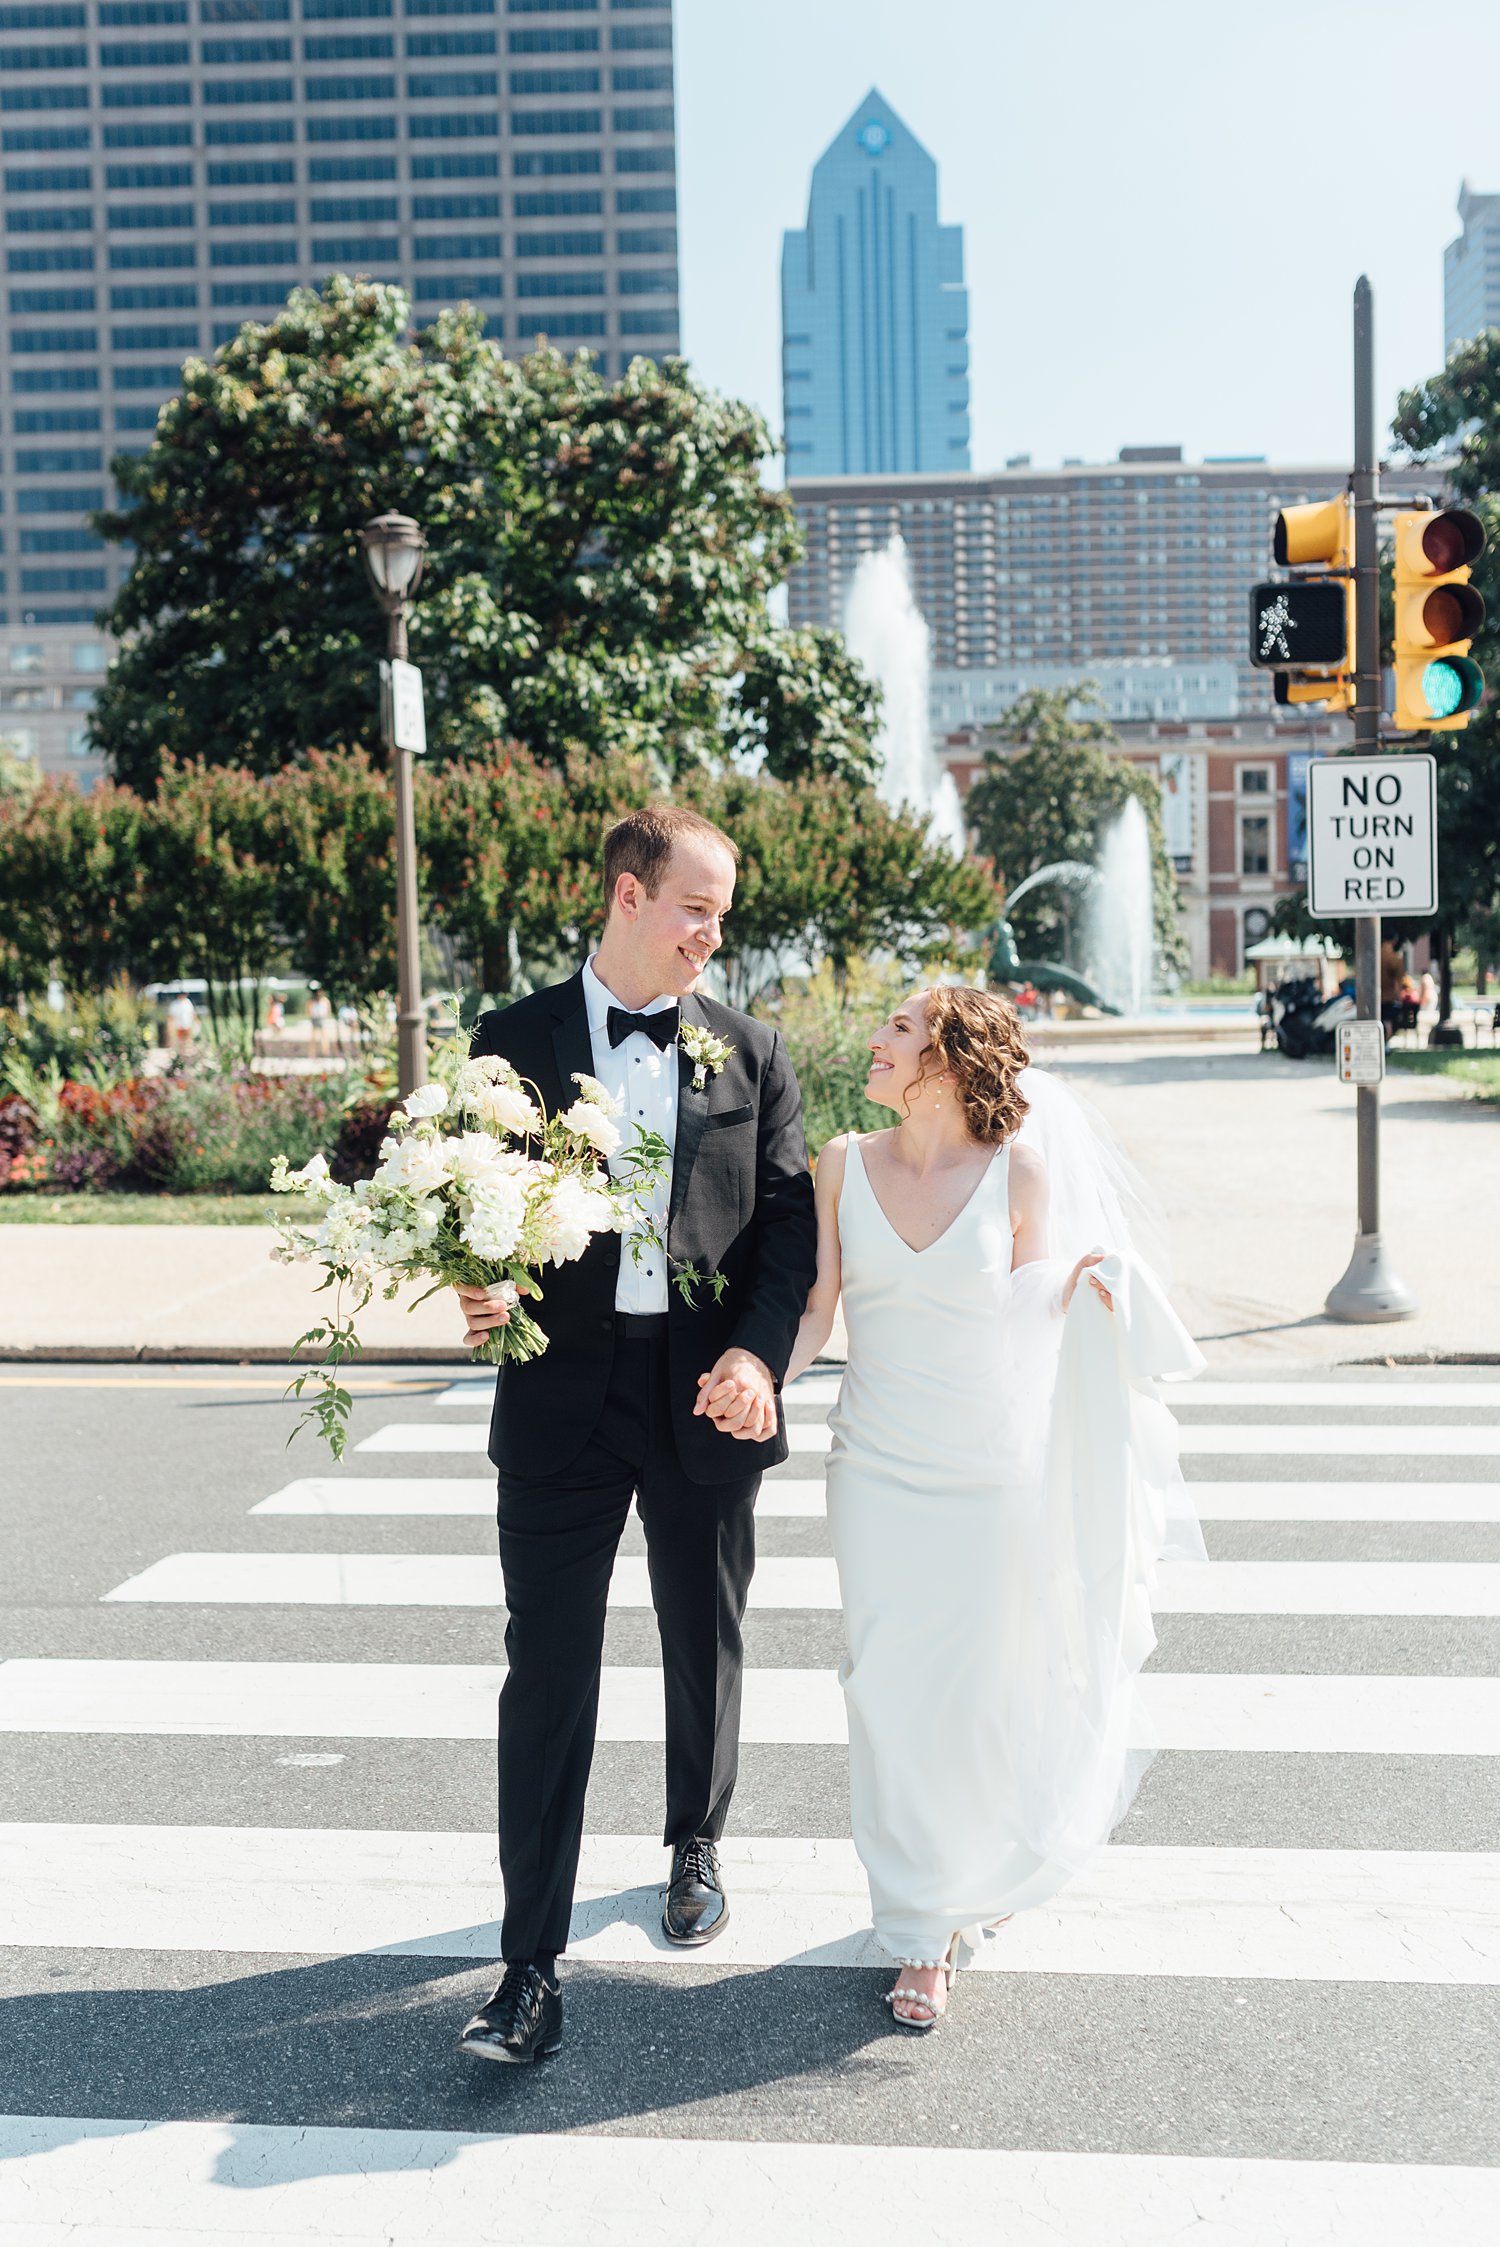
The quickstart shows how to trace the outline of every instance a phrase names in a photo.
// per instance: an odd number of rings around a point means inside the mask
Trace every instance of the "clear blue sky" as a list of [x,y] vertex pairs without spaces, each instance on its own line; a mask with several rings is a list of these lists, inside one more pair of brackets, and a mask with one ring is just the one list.
[[685,348],[705,380],[757,402],[780,431],[778,258],[783,227],[802,223],[811,165],[870,85],[877,84],[939,161],[943,219],[965,227],[976,468],[1028,450],[1038,462],[1111,458],[1122,443],[1181,442],[1189,455],[1251,451],[1290,461],[1344,460],[1350,447],[1349,294],[1362,269],[1376,290],[1378,407],[1386,420],[1398,389],[1442,363],[1442,248],[1459,231],[1454,204],[1464,175],[1481,191],[1500,190],[1500,0],[1448,0],[1439,17],[1415,0],[1034,0],[677,0]]

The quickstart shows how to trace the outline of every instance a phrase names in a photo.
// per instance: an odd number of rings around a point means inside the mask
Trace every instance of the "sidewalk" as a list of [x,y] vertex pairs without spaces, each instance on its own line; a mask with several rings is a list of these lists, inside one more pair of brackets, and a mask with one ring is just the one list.
[[[1441,1079],[1392,1075],[1383,1086],[1383,1222],[1393,1262],[1421,1304],[1415,1319],[1364,1328],[1325,1318],[1321,1303],[1347,1263],[1355,1226],[1354,1092],[1336,1083],[1330,1063],[1290,1063],[1280,1056],[1186,1044],[1089,1044],[1085,1050],[1049,1049],[1045,1062],[1098,1105],[1166,1206],[1175,1301],[1212,1363],[1314,1365],[1425,1355],[1500,1358],[1500,1263],[1494,1251],[1500,1202],[1500,1115]],[[113,1226],[0,1226],[0,1357],[285,1359],[292,1343],[327,1307],[305,1271],[272,1262],[270,1228]],[[453,1304],[440,1294],[408,1313],[417,1288],[388,1303],[376,1298],[359,1323],[372,1362],[452,1362],[463,1355]]]

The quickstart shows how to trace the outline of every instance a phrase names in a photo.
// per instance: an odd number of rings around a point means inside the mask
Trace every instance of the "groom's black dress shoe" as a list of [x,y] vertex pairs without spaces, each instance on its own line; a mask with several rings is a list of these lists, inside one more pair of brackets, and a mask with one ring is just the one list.
[[704,1838],[691,1837],[675,1844],[671,1873],[662,1920],[663,1932],[670,1941],[682,1947],[702,1946],[719,1935],[729,1920],[729,1906],[723,1890],[715,1843]]
[[504,1977],[489,2000],[466,2025],[460,2037],[460,2048],[474,2056],[503,2063],[522,2064],[538,2061],[558,2051],[562,2041],[562,2001],[560,1989],[551,1984],[536,1963],[508,1962]]

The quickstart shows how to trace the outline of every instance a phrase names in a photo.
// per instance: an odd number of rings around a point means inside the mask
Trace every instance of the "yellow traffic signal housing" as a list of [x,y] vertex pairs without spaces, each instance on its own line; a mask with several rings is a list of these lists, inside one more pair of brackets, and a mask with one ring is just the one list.
[[1278,669],[1273,692],[1278,705],[1320,703],[1334,709],[1351,710],[1355,697],[1356,623],[1354,565],[1354,519],[1352,497],[1347,492],[1328,499],[1291,506],[1278,512],[1273,533],[1273,557],[1278,566],[1307,572],[1307,581],[1316,581],[1319,571],[1340,575],[1344,596],[1345,633],[1342,659],[1334,669]]
[[1405,511],[1394,516],[1395,613],[1394,618],[1395,728],[1405,731],[1463,730],[1483,695],[1484,675],[1468,655],[1473,638],[1485,619],[1484,599],[1470,581],[1472,566],[1484,549],[1486,535],[1478,517],[1465,509],[1440,511]]

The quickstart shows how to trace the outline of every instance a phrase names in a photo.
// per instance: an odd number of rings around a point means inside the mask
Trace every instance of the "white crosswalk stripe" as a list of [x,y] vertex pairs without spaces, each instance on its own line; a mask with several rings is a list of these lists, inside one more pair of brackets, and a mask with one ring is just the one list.
[[[503,1666],[414,1663],[266,1662],[13,1658],[0,1664],[0,1732],[461,1740],[490,1738]],[[1201,1751],[1480,1755],[1500,1753],[1500,1678],[1171,1674],[1157,1671],[1141,1679],[1143,1709],[1160,1746]],[[748,1742],[793,1744],[844,1743],[843,1696],[830,1670],[757,1669],[745,1675],[742,1737]],[[598,1737],[615,1742],[662,1739],[662,1674],[655,1668],[605,1667],[602,1683]]]
[[[409,1956],[497,1957],[495,1837],[468,1833],[49,1824],[0,1826],[9,1942],[61,1948],[106,1943],[123,1948],[322,1954],[383,1950]],[[977,1971],[1145,1974],[1500,1985],[1500,1854],[1144,1848],[1113,1846],[1050,1905],[1022,1915],[974,1961]],[[724,1844],[722,1865],[734,1899],[732,1923],[713,1951],[715,1965],[879,1966],[864,1878],[851,1841],[754,1838]],[[668,1858],[657,1838],[587,1837],[569,1948],[581,1958],[692,1963],[663,1942],[658,1925]]]
[[[395,1553],[174,1553],[104,1595],[111,1602],[492,1607],[503,1602],[498,1570],[487,1556]],[[1163,1563],[1153,1605],[1158,1614],[1353,1615],[1500,1617],[1500,1563],[1342,1562]],[[758,1561],[750,1593],[750,1610],[836,1611],[839,1604],[838,1574],[833,1559],[769,1556]],[[609,1592],[611,1609],[648,1608],[653,1603],[645,1558],[623,1555],[616,1560]]]
[[[721,2139],[312,2128],[235,2122],[89,2121],[21,2116],[0,2119],[0,2156],[24,2191],[25,2226],[6,2227],[16,2247],[76,2247],[91,2235],[109,2247],[190,2247],[229,2235],[271,2247],[318,2247],[329,2241],[431,2247],[493,2236],[497,2210],[504,2210],[505,2239],[539,2247],[636,2247],[673,2234],[663,2211],[710,2211],[715,2247],[863,2247],[904,2237],[949,2247],[1000,2240],[1017,2247],[1154,2247],[1198,2234],[1220,2247],[1319,2247],[1354,2238],[1364,2247],[1484,2247],[1500,2214],[1494,2172],[1480,2167],[1326,2161],[725,2141]],[[108,2232],[84,2232],[88,2211],[107,2211]]]
[[[1500,1618],[1500,1382],[1428,1376],[1208,1381],[1173,1395],[1193,1495],[1218,1550],[1249,1554],[1160,1571],[1161,1651],[1141,1682],[1140,1720],[1187,1806],[1170,1838],[1125,1841],[1135,1821],[1050,1905],[1019,1915],[978,1958],[944,2038],[1015,2007],[1088,2004],[1047,2040],[1044,2074],[1090,2097],[1110,1986],[1140,2025],[1142,2097],[1059,2140],[1016,2138],[1014,2097],[977,2078],[964,2092],[965,2136],[949,2136],[950,2088],[915,2097],[899,2071],[918,2052],[917,2077],[948,2047],[875,2043],[884,2034],[873,1975],[865,2040],[898,2076],[861,2077],[861,2141],[870,2097],[889,2100],[891,2143],[849,2143],[809,2097],[773,2110],[749,2069],[743,2092],[679,2107],[668,2069],[664,2090],[581,2126],[537,2127],[538,2107],[485,2108],[493,2133],[365,2126],[352,2105],[304,2124],[0,2115],[0,2247],[147,2247],[235,2236],[282,2247],[441,2247],[495,2228],[531,2247],[640,2247],[664,2235],[662,2209],[710,2210],[715,2247],[863,2247],[896,2236],[1011,2247],[1156,2247],[1191,2230],[1227,2247],[1477,2247],[1500,2233],[1500,2171],[1408,2139],[1406,2110],[1373,2085],[1381,2131],[1363,2134],[1332,2108],[1310,2157],[1286,2055],[1307,2049],[1326,2067],[1339,2005],[1357,2008],[1360,2050],[1401,2052],[1403,2081],[1429,2064],[1411,2025],[1426,2016],[1378,2010],[1486,2001],[1491,2013],[1458,2015],[1466,2048],[1492,2014],[1500,1984],[1500,1842],[1453,1815],[1441,1846],[1399,1846],[1388,1807],[1431,1772],[1433,1797],[1500,1766],[1500,1679],[1479,1635]],[[467,1622],[432,1652],[469,1660],[382,1658],[423,1649],[421,1609],[496,1609],[501,1599],[492,1541],[455,1553],[404,1550],[429,1523],[493,1520],[496,1480],[484,1461],[492,1380],[481,1372],[394,1407],[429,1417],[364,1426],[359,1465],[274,1485],[274,1472],[234,1531],[221,1510],[170,1542],[131,1548],[130,1572],[101,1594],[112,1627],[103,1645],[53,1636],[0,1663],[0,1734],[45,1738],[52,1767],[160,1746],[172,1769],[253,1749],[263,1763],[338,1767],[407,1749],[434,1769],[492,1739],[501,1663],[474,1660],[496,1628]],[[0,1828],[0,1957],[119,1954],[138,1993],[329,1964],[347,1978],[314,1999],[332,2022],[351,2001],[349,1975],[430,1960],[434,1977],[471,1974],[499,1956],[493,1836],[424,1824],[420,1793],[392,1803],[393,1824],[270,1823],[224,1797],[224,1822],[172,1823],[120,1801],[54,1818],[44,1800]],[[666,1861],[645,1827],[585,1833],[571,1947],[570,1989],[658,1981],[673,2008],[751,1977],[812,1975],[821,1990],[882,1966],[848,1831],[730,1830],[722,1850],[734,1913],[707,1953],[668,1949],[658,1931]],[[822,1461],[839,1376],[825,1368],[788,1391],[792,1459],[763,1483],[741,1736],[786,1775],[839,1770],[847,1740],[829,1628],[838,1630]],[[612,1655],[601,1684],[600,1765],[663,1737],[660,1669],[640,1660],[649,1601],[638,1527],[611,1581]],[[1340,1772],[1383,1816],[1346,1844],[1284,1845],[1234,1830],[1253,1804],[1272,1827],[1292,1769]],[[1215,2128],[1171,2153],[1171,2117],[1207,2064],[1192,2043],[1226,2012],[1271,2120],[1237,2137],[1232,2093],[1213,2089]],[[1363,1650],[1400,1628],[1388,1675]],[[214,1642],[174,1635],[203,1622],[239,1635]],[[656,2045],[632,2047],[632,2068],[655,2071]],[[243,2111],[222,2091],[198,2116]]]

